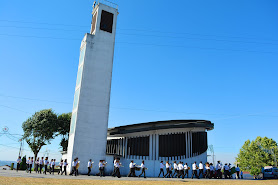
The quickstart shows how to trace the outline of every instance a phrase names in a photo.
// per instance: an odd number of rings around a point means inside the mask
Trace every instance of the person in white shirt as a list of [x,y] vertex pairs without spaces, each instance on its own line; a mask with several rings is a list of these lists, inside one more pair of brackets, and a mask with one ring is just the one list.
[[232,177],[231,171],[232,167],[231,168],[231,164],[230,162],[228,166],[229,168],[228,175],[230,180]]
[[216,169],[217,173],[217,178],[222,178],[221,175],[221,168],[222,168],[219,160],[218,162],[215,169]]
[[88,170],[88,174],[86,175],[90,176],[91,170],[93,164],[91,158],[88,162],[88,166],[87,164]]
[[201,173],[203,178],[204,174],[204,166],[202,162],[203,161],[200,161],[199,166],[199,177],[201,177]]
[[76,177],[77,175],[77,170],[76,166],[78,162],[77,159],[79,158],[75,158],[72,163],[72,170],[70,174],[68,174],[72,176],[74,173]]
[[39,173],[39,163],[40,159],[39,156],[35,162],[35,167],[36,173]]
[[188,170],[188,165],[189,164],[185,163],[184,168],[184,178],[187,174],[187,179],[188,177],[188,172],[189,168]]
[[161,161],[160,164],[160,172],[158,176],[159,177],[160,177],[161,172],[164,178],[164,168],[163,170],[164,166],[163,161]]
[[115,157],[113,163],[114,169],[112,174],[112,178],[113,177],[117,176],[115,175],[116,173],[116,163],[117,159]]
[[237,166],[235,170],[236,172],[237,179],[240,179],[239,172],[240,174],[240,169],[238,165]]
[[117,159],[115,165],[115,169],[116,167],[115,171],[115,175],[119,178],[121,178],[120,169],[121,164],[119,159]]
[[226,176],[228,176],[229,166],[228,167],[227,163],[225,163],[224,168],[224,175],[225,179],[229,178]]
[[210,180],[213,176],[214,178],[214,171],[215,171],[214,167],[212,163],[210,163],[210,178],[209,176]]
[[59,172],[58,170],[58,176],[61,172],[62,175],[63,164],[63,162],[62,158],[59,164],[60,168]]
[[62,176],[65,171],[65,175],[67,175],[66,169],[68,164],[67,161],[67,159],[65,159],[63,163],[64,172],[63,170],[61,174]]
[[164,179],[165,177],[168,178],[166,177],[170,178],[171,176],[171,172],[172,174],[171,169],[171,165],[168,160],[167,162],[166,160],[166,166],[165,164],[166,170],[166,174],[164,175]]
[[106,164],[104,160],[100,160],[99,165],[99,171],[100,177],[104,177],[104,168]]
[[174,171],[172,175],[172,179],[175,175],[178,176],[178,166],[175,160],[173,164],[174,170]]
[[26,160],[26,164],[27,166],[26,171],[28,174],[29,170],[29,166],[31,158],[32,157],[28,157],[28,160]]
[[181,178],[180,177],[184,178],[184,169],[183,162],[180,161],[178,165],[178,174],[177,178]]
[[44,164],[44,157],[41,157],[41,160],[39,161],[40,171],[39,170],[40,174],[42,173],[42,169]]
[[49,172],[51,175],[52,169],[52,165],[53,159],[51,159],[51,161],[49,163]]
[[196,160],[192,165],[192,178],[191,176],[192,180],[195,174],[195,178],[196,177],[199,179],[197,172],[197,167]]
[[17,160],[17,171],[16,169],[17,173],[20,167],[20,163],[22,162],[21,157],[20,155]]
[[141,177],[142,174],[144,174],[144,178],[146,178],[145,171],[146,167],[145,166],[144,161],[142,161],[141,166],[140,166],[142,170],[141,174],[137,177]]
[[132,177],[130,176],[136,177],[135,170],[135,165],[137,164],[133,163],[133,161],[132,159],[129,165],[130,171],[127,177]]
[[207,162],[205,166],[206,171],[205,174],[206,174],[205,177],[206,179],[209,178],[210,174],[210,166],[208,162]]
[[44,174],[46,175],[48,164],[49,164],[48,157],[46,157],[44,161]]
[[53,159],[51,166],[53,176],[54,174],[54,173],[56,162],[55,163],[56,159]]
[[34,162],[34,158],[32,156],[30,161],[29,159],[29,170],[30,174],[32,170],[32,165]]

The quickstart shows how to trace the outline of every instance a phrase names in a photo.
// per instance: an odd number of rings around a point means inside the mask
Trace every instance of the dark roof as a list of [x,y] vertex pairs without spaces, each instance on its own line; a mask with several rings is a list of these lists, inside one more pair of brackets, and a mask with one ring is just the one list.
[[214,124],[207,120],[164,120],[166,121],[161,121],[151,122],[141,123],[137,124],[127,125],[111,128],[108,129],[108,136],[111,135],[124,134],[137,132],[148,131],[165,129],[178,128],[192,128],[196,127],[207,128],[205,129],[210,130],[214,129]]

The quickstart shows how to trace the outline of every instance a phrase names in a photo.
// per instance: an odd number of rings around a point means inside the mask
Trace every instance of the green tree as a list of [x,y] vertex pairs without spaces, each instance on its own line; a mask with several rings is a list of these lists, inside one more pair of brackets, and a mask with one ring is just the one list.
[[37,112],[29,118],[24,122],[23,122],[22,126],[24,133],[23,138],[28,144],[32,151],[33,151],[35,159],[37,158],[37,154],[38,154],[42,146],[46,145],[47,143],[50,144],[50,140],[54,138],[57,131],[57,126],[58,128],[57,121],[57,115],[51,110],[53,109],[45,109],[38,112]]
[[60,144],[61,148],[62,146],[62,151],[67,151],[68,143],[69,134],[70,128],[71,117],[72,113],[65,113],[58,116],[58,131],[57,129],[58,135],[61,135],[62,137]]
[[27,168],[26,159],[26,155],[22,158],[22,162],[20,164],[20,168],[18,169],[22,170],[26,170]]
[[262,167],[269,166],[274,166],[275,164],[275,158],[278,159],[278,151],[277,144],[273,139],[265,137],[264,138],[260,137],[257,137],[254,141],[246,140],[240,151],[236,159],[243,171],[244,170],[250,172],[251,175],[258,175],[261,171]]

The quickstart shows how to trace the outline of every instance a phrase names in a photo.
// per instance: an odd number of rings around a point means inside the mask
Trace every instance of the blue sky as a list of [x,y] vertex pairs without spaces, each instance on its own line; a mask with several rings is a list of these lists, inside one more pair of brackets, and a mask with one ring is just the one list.
[[[277,1],[242,0],[226,1],[221,0],[167,1],[115,1],[119,6],[114,60],[109,127],[145,122],[172,119],[206,119],[215,123],[215,129],[209,132],[208,143],[214,145],[216,158],[225,162],[232,162],[245,140],[263,136],[270,137],[278,141],[277,129],[278,113],[278,72],[278,22]],[[90,32],[91,14],[93,1],[87,0],[78,1],[60,0],[36,1],[2,0],[0,4],[0,55],[1,61],[0,88],[0,128],[7,126],[11,134],[23,134],[21,124],[36,111],[50,107],[57,113],[71,112],[77,71],[80,43],[85,33]],[[16,160],[19,144],[3,135],[0,139],[0,160]],[[54,139],[52,144],[42,148],[42,154],[48,148],[54,157],[59,158],[59,139]],[[27,144],[24,144],[25,154],[29,155]]]

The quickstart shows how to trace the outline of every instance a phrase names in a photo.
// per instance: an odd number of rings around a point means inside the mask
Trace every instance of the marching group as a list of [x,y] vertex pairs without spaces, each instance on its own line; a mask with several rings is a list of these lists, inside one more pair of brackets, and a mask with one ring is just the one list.
[[[214,168],[212,163],[208,163],[203,164],[202,161],[197,165],[196,161],[192,165],[192,173],[191,178],[193,179],[194,175],[197,178],[203,177],[204,178],[222,178],[222,168],[224,172],[224,178],[232,178],[232,169],[231,164],[225,164],[223,167],[219,160]],[[178,164],[175,160],[171,165],[168,160],[165,164],[161,160],[160,165],[160,171],[158,176],[159,178],[161,174],[163,178],[180,178],[184,179],[185,177],[189,178],[189,172],[190,168],[187,163],[183,164],[181,160]],[[40,174],[47,174],[47,172],[54,175],[56,163],[56,159],[52,159],[49,161],[48,157],[41,157],[41,159],[38,157],[35,162],[34,171]],[[140,177],[143,175],[146,179],[146,173],[145,175],[147,169],[143,160],[141,165],[136,165],[132,159],[129,165],[130,170],[128,176],[129,177]],[[120,167],[123,167],[121,163],[119,157],[114,160],[114,169],[111,176],[121,178]],[[60,161],[59,166],[58,174],[64,175],[63,174],[67,175],[66,171],[68,164],[66,159]],[[72,169],[70,175],[78,176],[78,169],[80,162],[76,157],[72,162]],[[95,175],[97,175],[104,178],[104,170],[107,163],[105,160],[100,160],[98,165],[99,169],[99,173]],[[34,161],[34,157],[29,157],[26,161],[27,167],[26,172],[31,174]],[[233,167],[235,172],[238,179],[243,178],[242,172],[237,164],[237,167]],[[93,163],[91,159],[87,163],[88,171],[87,175],[90,176],[94,161]],[[20,164],[22,161],[20,155],[17,161],[17,171],[19,170]],[[141,171],[140,175],[136,176],[135,170]],[[164,168],[166,168],[166,174],[164,174]]]
[[[222,170],[223,168],[224,173],[224,177],[225,179],[232,178],[232,168],[230,162],[228,165],[227,163],[222,167],[222,165],[219,160],[214,168],[212,163],[206,162],[208,163],[203,164],[202,161],[197,165],[196,160],[192,165],[192,173],[191,178],[193,179],[194,176],[199,179],[200,177],[207,178],[211,179],[212,178],[222,179]],[[162,160],[160,164],[160,171],[158,177],[162,174],[164,178],[173,178],[175,177],[184,179],[185,177],[189,178],[189,172],[190,168],[187,163],[183,164],[182,160],[178,163],[174,160],[173,165],[171,164],[167,161],[165,165],[164,165]],[[236,173],[236,176],[238,179],[243,178],[243,174],[237,164],[237,167],[233,167]],[[164,174],[164,166],[166,169],[166,174]]]

